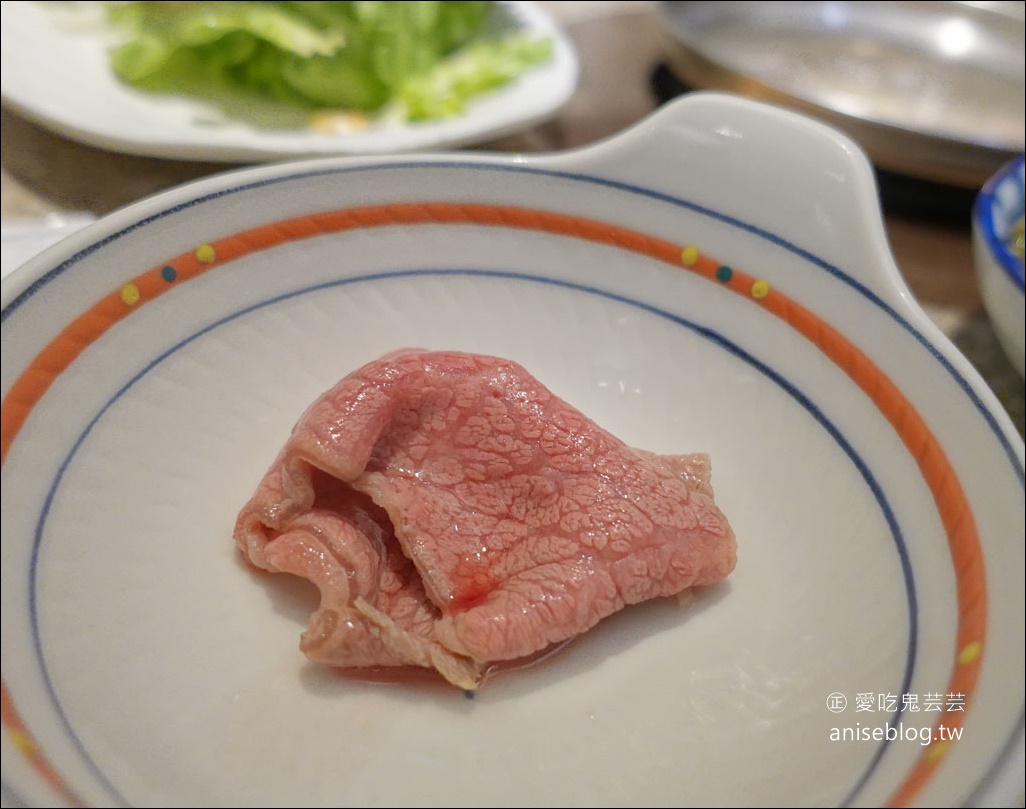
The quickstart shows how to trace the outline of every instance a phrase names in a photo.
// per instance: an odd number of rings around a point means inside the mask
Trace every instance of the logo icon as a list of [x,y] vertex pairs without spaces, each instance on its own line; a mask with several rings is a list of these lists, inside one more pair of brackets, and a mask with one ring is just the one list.
[[844,711],[847,705],[847,699],[841,692],[832,692],[827,699],[827,706],[830,711],[834,713],[838,713]]

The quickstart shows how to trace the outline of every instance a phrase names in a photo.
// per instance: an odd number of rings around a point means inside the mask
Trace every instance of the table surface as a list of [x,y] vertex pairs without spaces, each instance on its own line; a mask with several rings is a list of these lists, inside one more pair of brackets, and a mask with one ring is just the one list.
[[[555,118],[535,128],[480,147],[493,150],[528,152],[557,150],[587,144],[616,133],[654,110],[660,102],[653,79],[666,51],[659,18],[649,3],[542,3],[560,19],[579,53],[580,81],[575,94]],[[4,107],[0,112],[0,217],[5,225],[56,215],[87,213],[97,217],[151,194],[235,166],[226,164],[170,160],[121,154],[77,143],[40,127]],[[885,223],[893,254],[910,288],[926,311],[982,374],[1011,415],[1021,435],[1024,431],[1024,384],[1000,349],[983,309],[973,267],[969,217],[929,215],[905,207],[897,213],[886,208]]]

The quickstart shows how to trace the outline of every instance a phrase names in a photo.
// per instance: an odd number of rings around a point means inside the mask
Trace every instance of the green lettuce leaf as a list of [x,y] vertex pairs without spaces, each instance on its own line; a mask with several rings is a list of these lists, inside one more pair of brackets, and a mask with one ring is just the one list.
[[112,69],[123,82],[150,92],[189,94],[215,100],[232,97],[237,110],[239,96],[310,110],[360,111],[372,114],[385,110],[418,121],[457,116],[471,98],[508,82],[551,56],[551,41],[526,38],[522,34],[492,35],[489,31],[494,3],[482,2],[238,2],[130,2],[109,4],[109,19],[125,38],[111,53]]

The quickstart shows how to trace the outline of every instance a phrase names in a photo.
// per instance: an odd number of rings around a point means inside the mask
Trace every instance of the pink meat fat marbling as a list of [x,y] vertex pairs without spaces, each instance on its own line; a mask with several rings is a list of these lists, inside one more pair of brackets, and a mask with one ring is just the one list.
[[476,689],[489,665],[524,658],[581,633],[624,606],[719,581],[734,569],[737,545],[728,521],[713,501],[707,455],[663,456],[629,447],[555,395],[515,362],[467,353],[404,350],[383,357],[348,375],[309,407],[238,518],[234,538],[244,557],[258,568],[306,577],[319,588],[320,602],[300,643],[308,658],[343,668],[414,666],[433,668],[462,689]]

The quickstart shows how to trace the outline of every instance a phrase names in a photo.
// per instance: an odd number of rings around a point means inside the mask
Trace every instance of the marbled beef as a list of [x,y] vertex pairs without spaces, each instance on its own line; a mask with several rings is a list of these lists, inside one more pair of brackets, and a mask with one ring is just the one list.
[[662,456],[627,446],[552,393],[517,364],[500,358],[462,353],[403,350],[374,361],[347,376],[308,407],[237,522],[234,539],[247,560],[259,568],[307,577],[319,588],[321,601],[300,644],[308,658],[345,668],[413,665],[433,668],[461,688],[474,689],[489,664],[523,658],[580,633],[626,605],[722,580],[735,566],[736,544],[730,525],[713,500],[706,455]]

